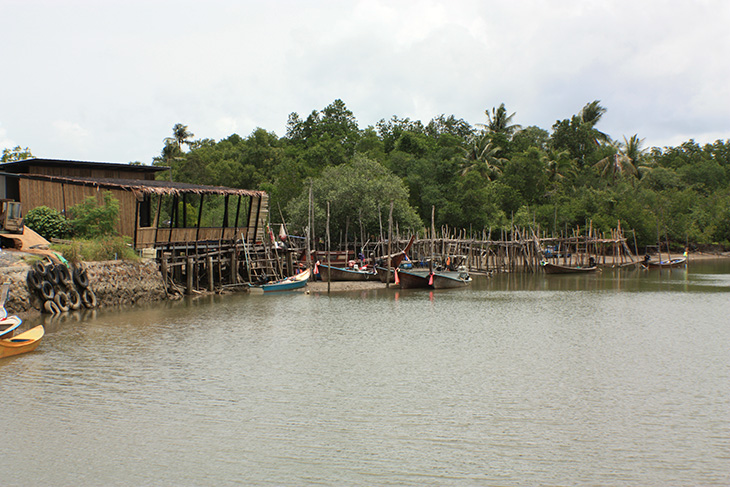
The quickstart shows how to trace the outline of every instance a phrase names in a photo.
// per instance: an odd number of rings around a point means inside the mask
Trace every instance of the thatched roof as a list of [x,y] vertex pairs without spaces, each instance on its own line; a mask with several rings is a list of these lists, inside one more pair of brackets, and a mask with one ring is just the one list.
[[194,194],[208,194],[229,195],[258,197],[267,195],[264,191],[241,189],[216,186],[199,185],[186,183],[155,180],[98,178],[91,178],[21,174],[0,172],[0,175],[8,177],[16,177],[24,179],[42,180],[65,184],[92,186],[105,189],[114,189],[130,191],[145,194],[171,195]]

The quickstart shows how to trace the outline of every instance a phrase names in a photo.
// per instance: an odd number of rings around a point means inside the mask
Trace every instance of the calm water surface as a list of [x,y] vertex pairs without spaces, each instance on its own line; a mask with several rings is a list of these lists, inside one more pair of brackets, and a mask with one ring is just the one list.
[[689,270],[608,272],[590,276],[504,276],[478,280],[470,289],[429,292],[384,290],[326,295],[298,293],[274,296],[231,295],[115,312],[101,312],[46,321],[47,335],[36,353],[0,361],[0,402],[5,419],[1,438],[0,484],[28,486],[91,485],[363,485],[425,486],[430,485],[730,485],[730,263],[692,264]]

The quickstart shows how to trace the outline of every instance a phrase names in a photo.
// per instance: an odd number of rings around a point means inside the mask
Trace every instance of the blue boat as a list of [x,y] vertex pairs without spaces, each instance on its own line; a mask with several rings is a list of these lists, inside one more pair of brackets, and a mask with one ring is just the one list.
[[306,286],[310,276],[311,271],[308,269],[300,273],[290,277],[276,281],[269,282],[264,284],[254,285],[250,285],[250,291],[255,292],[269,293],[274,292],[291,291],[300,289]]

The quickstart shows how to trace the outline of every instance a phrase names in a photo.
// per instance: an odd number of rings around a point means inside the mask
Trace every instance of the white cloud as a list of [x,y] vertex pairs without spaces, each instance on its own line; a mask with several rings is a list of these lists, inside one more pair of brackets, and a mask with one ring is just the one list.
[[23,76],[0,77],[0,92],[13,94],[0,104],[4,127],[13,140],[43,156],[123,162],[137,160],[148,162],[158,154],[174,123],[185,123],[198,137],[220,139],[235,131],[244,136],[259,126],[283,136],[288,114],[295,111],[303,115],[341,98],[363,127],[393,115],[426,121],[444,112],[474,123],[485,122],[484,111],[504,102],[520,124],[550,128],[556,120],[568,117],[596,98],[608,109],[600,128],[616,138],[637,133],[651,145],[683,137],[704,141],[730,131],[730,66],[726,53],[730,47],[730,2],[719,0],[668,3],[663,1],[527,0],[512,2],[475,0],[396,2],[380,0],[299,2],[291,0],[272,2],[213,0],[204,3],[188,1],[58,2],[40,1],[5,4],[0,44],[7,47],[4,65],[22,67]]

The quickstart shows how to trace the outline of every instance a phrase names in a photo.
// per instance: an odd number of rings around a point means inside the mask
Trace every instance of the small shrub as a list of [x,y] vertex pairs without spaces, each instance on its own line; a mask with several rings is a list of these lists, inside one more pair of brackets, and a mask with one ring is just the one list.
[[44,206],[40,206],[30,210],[24,217],[24,224],[46,239],[57,238],[61,239],[67,237],[69,233],[69,223],[61,212],[55,209]]
[[62,254],[65,259],[73,265],[77,265],[83,261],[84,259],[82,251],[82,242],[75,240],[70,243],[66,244],[56,244],[52,246],[52,249],[61,254]]
[[72,231],[75,237],[89,239],[117,234],[116,233],[116,228],[118,220],[119,210],[119,201],[113,197],[111,191],[106,191],[103,196],[104,200],[103,205],[98,205],[96,198],[92,196],[87,197],[83,202],[73,206],[68,210],[72,218],[70,222]]

